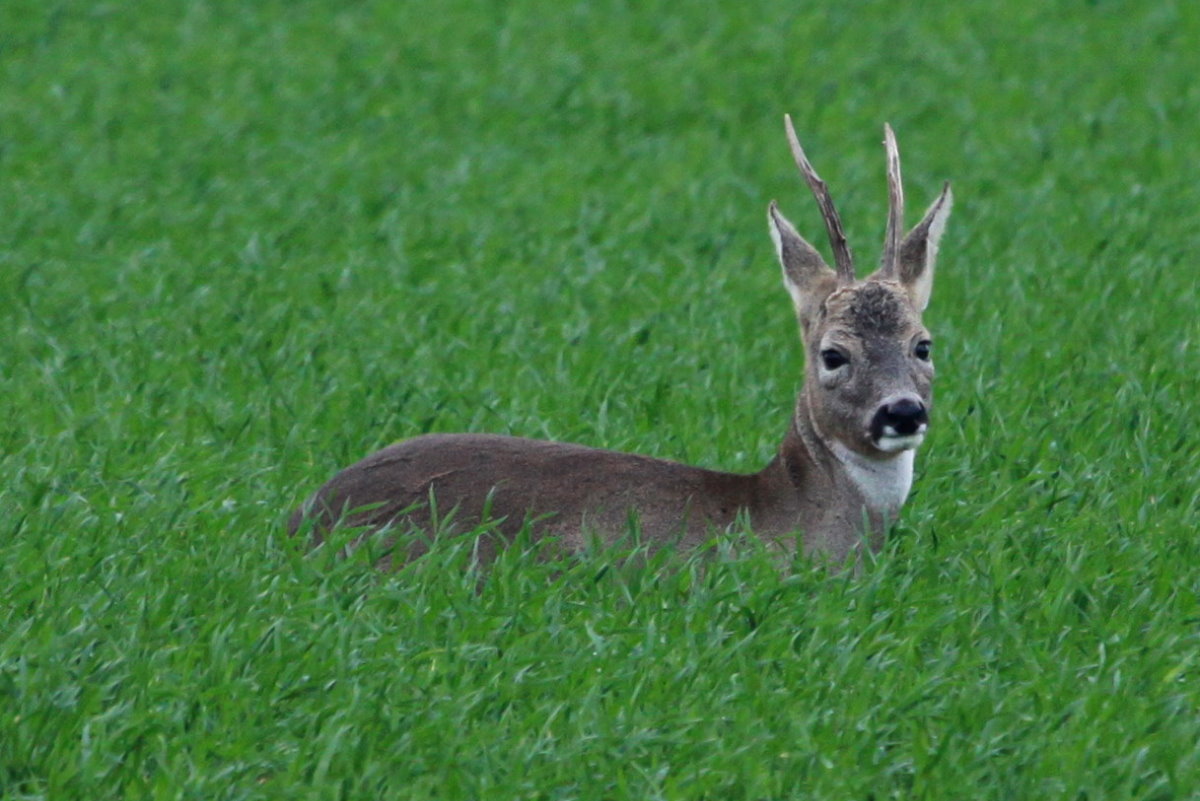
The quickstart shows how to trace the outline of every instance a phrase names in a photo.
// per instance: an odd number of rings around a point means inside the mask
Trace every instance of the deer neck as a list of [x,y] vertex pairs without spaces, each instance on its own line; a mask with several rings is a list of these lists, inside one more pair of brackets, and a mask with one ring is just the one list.
[[[798,484],[801,476],[814,485],[810,488],[796,486],[802,492],[815,492],[832,496],[828,499],[838,504],[848,500],[848,490],[873,517],[894,518],[907,498],[913,481],[914,450],[909,450],[878,459],[858,453],[820,430],[813,417],[807,393],[802,392],[798,398],[790,429],[780,449],[779,461],[788,467],[793,483]],[[797,465],[804,465],[807,469],[797,470]]]
[[856,488],[869,511],[893,519],[904,503],[910,491],[913,478],[914,450],[907,450],[884,459],[874,459],[863,456],[836,442],[830,447],[846,475]]

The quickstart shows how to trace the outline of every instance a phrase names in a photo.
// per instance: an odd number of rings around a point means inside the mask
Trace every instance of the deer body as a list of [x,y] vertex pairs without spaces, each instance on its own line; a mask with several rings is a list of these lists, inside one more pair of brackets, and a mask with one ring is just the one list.
[[[444,434],[426,435],[389,446],[337,474],[306,507],[293,515],[293,532],[315,511],[318,531],[337,524],[375,528],[397,521],[427,529],[434,521],[428,501],[432,491],[443,514],[454,504],[455,519],[472,524],[487,516],[499,520],[497,532],[513,537],[526,521],[535,520],[538,534],[553,536],[568,550],[582,549],[590,535],[617,537],[629,531],[632,512],[645,541],[676,543],[685,550],[699,545],[744,516],[755,533],[790,546],[795,535],[820,531],[823,550],[845,556],[858,545],[862,535],[862,509],[867,508],[876,526],[898,510],[902,497],[877,506],[828,454],[820,462],[805,446],[802,437],[793,428],[774,459],[759,473],[739,474],[714,471],[655,458],[564,443],[494,435]],[[494,544],[486,543],[480,556],[490,560]],[[342,516],[340,511],[364,507],[363,511]]]
[[[795,305],[806,352],[806,375],[790,424],[773,460],[756,474],[725,473],[654,458],[563,443],[494,435],[430,434],[392,445],[339,472],[291,517],[292,532],[307,526],[318,544],[335,524],[376,529],[391,525],[425,528],[452,510],[454,522],[470,527],[486,518],[496,521],[498,537],[479,542],[478,556],[485,561],[528,522],[537,536],[553,536],[568,550],[578,550],[592,537],[611,539],[627,533],[635,519],[643,540],[696,547],[743,516],[755,534],[786,549],[799,539],[804,549],[840,563],[863,547],[879,548],[887,523],[895,518],[911,487],[914,450],[926,433],[933,375],[928,334],[919,320],[929,296],[937,247],[951,204],[948,184],[922,221],[902,241],[898,233],[903,206],[898,157],[890,128],[886,128],[890,205],[882,268],[868,279],[857,281],[840,223],[826,189],[809,164],[787,119],[787,132],[796,163],[819,201],[836,257],[835,273],[771,203],[767,217],[786,285]],[[402,558],[418,556],[425,546],[414,542]]]

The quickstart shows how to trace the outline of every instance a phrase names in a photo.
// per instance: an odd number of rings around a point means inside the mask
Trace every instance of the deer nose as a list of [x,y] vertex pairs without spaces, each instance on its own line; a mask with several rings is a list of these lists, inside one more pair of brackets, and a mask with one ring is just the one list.
[[928,423],[928,414],[925,406],[920,400],[905,397],[886,403],[877,410],[872,427],[872,432],[876,438],[887,436],[909,436],[919,433]]

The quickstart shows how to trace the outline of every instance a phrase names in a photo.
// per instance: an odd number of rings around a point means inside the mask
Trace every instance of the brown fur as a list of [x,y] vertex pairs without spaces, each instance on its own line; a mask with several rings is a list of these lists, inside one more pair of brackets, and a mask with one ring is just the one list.
[[[744,516],[755,533],[786,550],[799,538],[805,551],[822,553],[840,563],[864,544],[878,548],[887,521],[898,511],[898,502],[871,495],[875,475],[896,476],[901,454],[885,450],[872,433],[872,419],[899,397],[928,405],[931,401],[932,364],[914,355],[914,342],[927,335],[920,319],[933,267],[932,258],[949,209],[949,187],[899,247],[899,264],[864,281],[856,281],[829,193],[803,157],[788,121],[788,130],[798,164],[820,202],[842,271],[835,273],[771,203],[769,219],[779,261],[800,322],[808,365],[792,418],[774,459],[757,473],[743,475],[714,471],[654,458],[569,444],[481,434],[442,434],[422,436],[390,446],[339,472],[290,517],[289,530],[310,532],[314,546],[337,524],[376,530],[390,526],[427,530],[436,522],[431,497],[440,518],[452,510],[458,528],[471,528],[487,518],[496,521],[496,537],[480,541],[477,554],[484,563],[527,523],[538,536],[554,536],[567,550],[579,550],[593,535],[610,540],[626,533],[635,519],[645,540],[695,547]],[[834,347],[849,361],[837,370],[822,367],[822,351]],[[418,556],[425,546],[415,539],[400,559]]]
[[848,295],[841,317],[843,322],[848,329],[858,332],[860,337],[892,337],[907,328],[917,328],[920,324],[919,317],[913,314],[912,308],[898,285],[875,280],[864,284]]

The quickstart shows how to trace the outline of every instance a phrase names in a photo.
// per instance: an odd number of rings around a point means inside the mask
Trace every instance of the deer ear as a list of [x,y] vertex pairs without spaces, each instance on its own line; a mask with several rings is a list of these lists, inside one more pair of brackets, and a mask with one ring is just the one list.
[[948,181],[942,191],[920,222],[907,235],[900,246],[899,279],[918,311],[923,312],[928,304],[932,290],[933,278],[939,243],[952,207],[953,197]]
[[836,287],[836,274],[829,268],[815,248],[800,236],[791,223],[779,211],[773,200],[768,208],[768,218],[771,235],[782,270],[785,287],[791,296],[802,327],[807,331],[821,304]]

